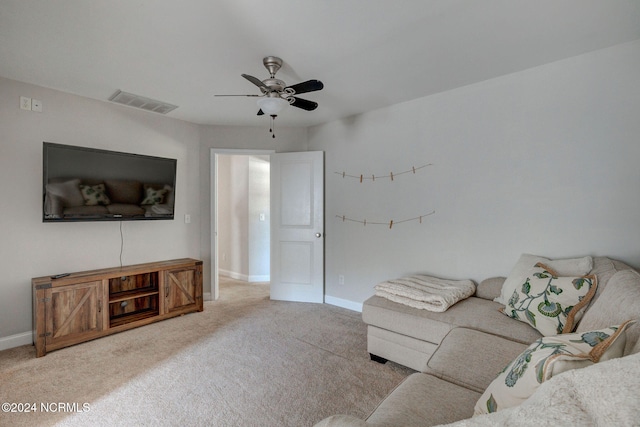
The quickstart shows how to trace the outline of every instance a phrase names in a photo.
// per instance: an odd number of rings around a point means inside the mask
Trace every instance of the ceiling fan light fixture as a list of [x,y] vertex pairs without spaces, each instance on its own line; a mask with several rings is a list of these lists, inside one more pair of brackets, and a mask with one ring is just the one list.
[[267,97],[259,99],[257,102],[258,107],[266,114],[271,115],[276,115],[289,105],[288,101],[278,96],[279,97]]

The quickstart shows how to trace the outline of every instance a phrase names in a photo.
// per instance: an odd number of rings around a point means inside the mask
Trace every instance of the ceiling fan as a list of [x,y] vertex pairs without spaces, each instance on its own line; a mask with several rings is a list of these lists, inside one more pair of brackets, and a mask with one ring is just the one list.
[[262,94],[240,95],[214,95],[217,96],[233,96],[256,97],[262,98],[257,101],[259,109],[257,115],[262,115],[267,114],[271,116],[272,120],[286,107],[290,105],[308,111],[314,111],[319,105],[315,102],[300,98],[295,95],[322,90],[324,86],[322,82],[318,80],[310,80],[293,85],[287,86],[285,82],[275,77],[276,74],[281,67],[283,63],[282,59],[274,56],[268,56],[263,59],[263,64],[270,74],[269,78],[262,80],[247,74],[240,74],[247,80],[257,86],[260,90]]

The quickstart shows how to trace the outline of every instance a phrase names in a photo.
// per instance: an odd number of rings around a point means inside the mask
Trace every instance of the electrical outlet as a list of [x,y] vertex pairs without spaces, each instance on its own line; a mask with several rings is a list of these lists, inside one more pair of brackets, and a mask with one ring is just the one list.
[[344,275],[340,275],[339,274],[338,279],[340,285],[344,285],[345,283],[345,279]]
[[189,214],[185,214],[184,219],[185,223],[187,224],[191,223],[191,215]]
[[20,99],[20,108],[24,110],[31,111],[32,107],[32,99],[30,98],[21,96]]
[[32,99],[31,108],[32,111],[37,112],[42,112],[43,110],[42,101],[40,100]]

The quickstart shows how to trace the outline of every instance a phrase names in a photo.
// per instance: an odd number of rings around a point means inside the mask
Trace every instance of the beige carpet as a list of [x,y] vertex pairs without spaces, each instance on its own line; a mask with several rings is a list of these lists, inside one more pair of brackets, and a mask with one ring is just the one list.
[[[369,361],[366,349],[366,330],[359,313],[328,305],[270,301],[266,284],[239,284],[223,281],[220,301],[205,302],[205,311],[172,319],[49,353],[45,357],[36,358],[33,346],[24,346],[0,352],[0,402],[35,403],[36,413],[0,413],[0,425],[23,426],[156,426],[160,425],[203,426],[311,426],[325,417],[337,413],[365,417],[411,370],[392,363],[382,365]],[[44,413],[43,405],[58,411]]]

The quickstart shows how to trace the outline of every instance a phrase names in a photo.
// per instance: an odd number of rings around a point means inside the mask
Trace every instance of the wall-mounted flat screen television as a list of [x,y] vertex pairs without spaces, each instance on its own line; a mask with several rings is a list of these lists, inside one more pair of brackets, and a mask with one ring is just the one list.
[[176,172],[177,160],[166,158],[43,142],[43,222],[88,221],[157,220],[174,219]]

